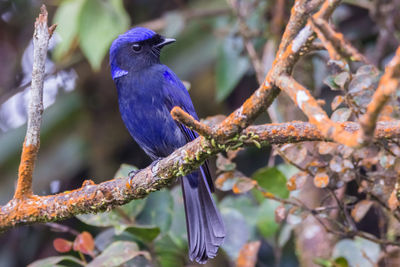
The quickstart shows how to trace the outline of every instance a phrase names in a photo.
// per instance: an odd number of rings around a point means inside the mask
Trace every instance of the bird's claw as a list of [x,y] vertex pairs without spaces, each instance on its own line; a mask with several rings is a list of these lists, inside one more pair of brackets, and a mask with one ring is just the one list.
[[132,184],[132,180],[136,175],[138,173],[142,170],[138,169],[134,169],[136,170],[133,170],[128,173],[129,183],[131,186]]

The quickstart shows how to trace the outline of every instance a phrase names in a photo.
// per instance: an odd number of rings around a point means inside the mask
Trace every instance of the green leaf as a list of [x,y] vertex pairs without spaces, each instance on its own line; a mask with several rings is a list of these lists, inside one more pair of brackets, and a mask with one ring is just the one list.
[[59,60],[67,54],[70,50],[74,40],[77,38],[78,28],[78,23],[79,15],[81,11],[83,6],[87,0],[67,0],[62,2],[58,8],[54,16],[53,23],[58,25],[56,30],[57,34],[61,37],[61,41],[57,45],[54,54],[55,59]]
[[157,257],[157,262],[158,260],[160,266],[165,267],[166,267],[184,266],[184,260],[186,256],[186,249],[187,248],[183,249],[176,244],[173,240],[170,235],[166,235],[156,241],[155,246],[155,250]]
[[100,255],[93,259],[90,263],[85,266],[90,267],[110,267],[119,266],[124,263],[132,259],[133,258],[141,255],[149,259],[150,259],[150,254],[144,251],[140,251],[136,243],[128,241],[116,241],[106,248]]
[[115,229],[117,235],[121,234],[126,228],[135,226],[134,222],[136,217],[143,209],[146,203],[146,199],[137,199],[139,200],[134,200],[127,204],[116,208],[111,211],[102,213],[92,214],[87,214],[77,215],[76,217],[83,222],[90,225],[102,227],[106,227],[113,226]]
[[85,1],[85,2],[82,8],[79,19],[79,31],[80,45],[83,52],[89,61],[94,70],[99,70],[103,59],[106,54],[111,43],[117,36],[125,31],[129,26],[129,18],[125,10],[124,11],[122,0],[110,0],[108,1],[96,0]]
[[278,202],[269,199],[265,199],[260,206],[259,209],[257,221],[257,227],[261,234],[266,238],[268,238],[274,235],[277,230],[278,230],[279,226],[275,221],[275,210],[279,204]]
[[185,212],[183,202],[183,197],[182,193],[181,186],[176,186],[171,190],[171,194],[173,198],[173,213],[171,225],[169,232],[169,236],[173,239],[175,243],[181,247],[187,247],[187,240],[186,223]]
[[241,55],[243,48],[243,44],[241,38],[232,36],[227,36],[223,41],[219,43],[217,53],[216,76],[216,97],[218,101],[223,101],[230,94],[249,68],[249,63],[247,58]]
[[289,191],[287,190],[286,183],[286,179],[282,172],[277,169],[279,168],[274,167],[272,168],[262,168],[258,170],[254,173],[252,178],[257,181],[260,186],[267,191],[278,196],[282,198],[287,198],[289,195]]
[[55,257],[50,257],[43,259],[38,260],[28,265],[28,267],[52,267],[59,263],[63,261],[68,261],[76,263],[83,266],[85,265],[83,262],[76,258],[71,256],[53,256]]
[[[359,237],[355,237],[354,240],[348,239],[343,239],[336,243],[332,253],[332,258],[336,259],[341,257],[346,259],[349,266],[355,266],[372,267],[379,261],[380,248],[379,244]],[[367,260],[364,255],[369,255]]]
[[160,228],[156,227],[138,226],[133,226],[131,227],[127,227],[125,231],[131,234],[132,234],[141,240],[145,242],[150,242],[154,240],[160,233]]
[[168,190],[160,190],[162,191],[157,191],[150,194],[147,198],[146,204],[141,213],[137,216],[136,221],[137,225],[150,226],[154,226],[159,227],[162,232],[166,231],[170,228],[172,219],[173,204],[173,200],[171,195]]
[[244,217],[244,218],[251,227],[255,226],[257,222],[258,212],[259,211],[257,203],[247,195],[241,195],[237,196],[227,196],[221,201],[219,205],[220,209],[230,208],[239,211]]
[[220,208],[222,218],[225,223],[226,233],[226,237],[222,246],[222,247],[230,257],[230,258],[235,259],[238,257],[240,249],[242,248],[244,244],[248,242],[251,236],[251,232],[252,230],[250,225],[246,221],[243,215],[238,211],[234,209],[230,208]]

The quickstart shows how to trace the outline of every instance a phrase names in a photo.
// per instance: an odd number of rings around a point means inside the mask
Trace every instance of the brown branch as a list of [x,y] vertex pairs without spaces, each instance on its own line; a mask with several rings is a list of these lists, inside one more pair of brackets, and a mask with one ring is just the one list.
[[387,66],[384,74],[380,80],[378,87],[373,96],[367,108],[367,111],[360,120],[362,126],[363,132],[363,138],[366,142],[370,141],[373,135],[378,117],[384,106],[388,101],[393,93],[399,88],[400,84],[400,48],[399,46],[394,57]]
[[[258,115],[269,107],[280,91],[278,87],[274,85],[274,79],[278,77],[282,74],[290,74],[299,57],[304,51],[301,49],[304,45],[311,44],[313,39],[309,39],[313,32],[310,29],[305,31],[301,30],[305,25],[309,15],[317,9],[323,0],[297,0],[292,9],[292,13],[285,31],[274,63],[271,69],[267,75],[264,81],[256,91],[244,102],[242,106],[229,115],[223,122],[216,127],[215,134],[217,140],[221,142],[233,137],[239,133],[258,117]],[[324,15],[330,10],[335,7],[337,0],[333,3],[326,6],[321,14]],[[299,47],[294,49],[295,45]],[[300,34],[300,38],[296,37]]]
[[[54,195],[44,196],[38,196],[34,195],[29,198],[20,200],[14,199],[0,208],[0,229],[5,230],[14,226],[42,222],[59,221],[79,214],[109,210],[116,206],[127,203],[132,200],[146,197],[149,193],[160,189],[170,184],[173,178],[183,176],[198,168],[207,158],[222,151],[233,150],[243,146],[266,146],[272,144],[278,144],[307,141],[329,141],[324,136],[314,125],[304,122],[291,122],[293,123],[271,124],[252,126],[248,127],[240,136],[223,143],[214,143],[200,137],[174,152],[154,165],[146,168],[137,173],[133,179],[127,177],[110,180],[97,185],[90,183],[85,183],[81,188]],[[400,120],[390,122],[379,122],[375,132],[376,138],[389,140],[397,138],[400,134]],[[360,127],[357,123],[348,122],[339,124],[344,130],[350,133],[357,133]]]
[[343,58],[348,59],[352,61],[360,61],[369,64],[367,59],[355,48],[344,38],[343,34],[336,32],[328,22],[322,19],[310,17],[310,21],[312,28],[316,33],[318,37],[324,45],[328,51],[331,58],[335,60],[340,60]]
[[40,144],[40,128],[42,119],[43,107],[43,88],[45,69],[45,64],[49,40],[57,25],[54,25],[48,28],[47,23],[47,11],[44,5],[41,8],[41,12],[35,23],[35,30],[33,36],[33,44],[34,48],[32,78],[29,102],[27,129],[26,135],[23,147],[19,169],[17,186],[14,198],[20,199],[32,196],[32,178],[36,156],[38,152]]
[[278,86],[285,91],[298,106],[307,116],[312,124],[316,125],[323,135],[340,143],[344,144],[348,146],[356,146],[359,142],[359,134],[356,135],[343,130],[340,125],[330,120],[325,111],[319,106],[317,101],[313,98],[309,91],[301,85],[291,77],[282,75],[276,81]]
[[180,107],[176,106],[170,112],[173,119],[183,124],[189,128],[196,131],[198,134],[207,138],[212,138],[213,133],[211,128],[209,126],[198,121],[189,114],[180,108]]

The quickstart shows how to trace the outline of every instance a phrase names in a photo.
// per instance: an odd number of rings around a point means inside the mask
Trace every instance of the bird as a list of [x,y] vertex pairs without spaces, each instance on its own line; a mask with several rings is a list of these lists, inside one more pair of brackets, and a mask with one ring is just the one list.
[[[125,125],[130,134],[137,143],[154,162],[169,155],[175,150],[198,137],[196,132],[175,121],[170,114],[171,108],[178,106],[197,120],[198,118],[189,94],[187,90],[176,74],[168,67],[160,62],[161,49],[166,45],[173,43],[175,39],[165,37],[149,29],[141,27],[135,27],[120,35],[112,43],[110,49],[110,66],[112,78],[117,89],[120,114]],[[215,257],[219,248],[223,243],[226,233],[224,223],[213,199],[212,194],[214,187],[207,161],[199,169],[183,177],[181,181],[184,203],[190,260],[203,264]]]

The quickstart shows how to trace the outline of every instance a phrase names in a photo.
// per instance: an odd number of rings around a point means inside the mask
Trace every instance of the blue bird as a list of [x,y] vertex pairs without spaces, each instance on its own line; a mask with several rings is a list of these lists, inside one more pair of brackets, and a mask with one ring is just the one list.
[[[112,43],[110,50],[110,56],[111,74],[117,88],[120,113],[125,124],[130,134],[145,152],[154,160],[167,156],[180,147],[193,140],[199,135],[173,119],[169,113],[175,105],[181,108],[198,120],[196,113],[189,95],[186,89],[174,72],[160,62],[160,52],[162,47],[175,41],[164,37],[146,28],[136,27],[121,35]],[[214,258],[225,237],[225,230],[223,222],[213,200],[211,193],[214,189],[209,169],[206,162],[196,171],[182,178],[182,186],[185,208],[190,260],[204,263],[210,258]]]

